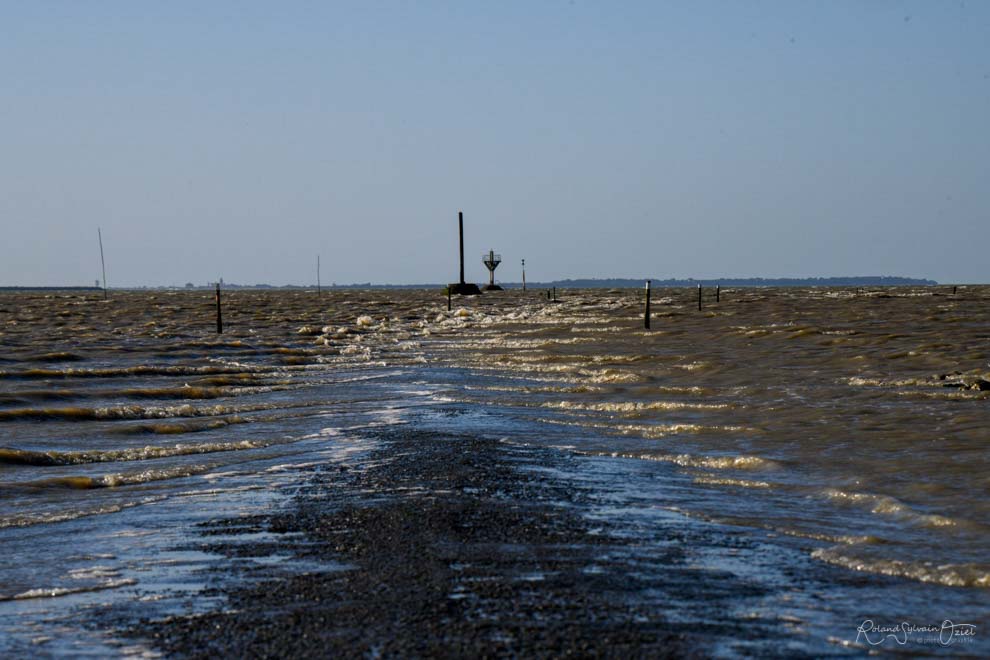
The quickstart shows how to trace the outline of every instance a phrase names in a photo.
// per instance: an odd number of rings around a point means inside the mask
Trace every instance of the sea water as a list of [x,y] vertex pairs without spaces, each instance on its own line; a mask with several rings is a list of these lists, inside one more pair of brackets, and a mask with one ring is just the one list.
[[[898,581],[899,610],[981,626],[985,645],[990,601],[990,382],[990,287],[905,288],[742,288],[722,291],[718,304],[709,296],[699,312],[695,290],[654,290],[652,330],[644,329],[641,290],[560,290],[555,304],[539,292],[508,291],[458,300],[451,311],[442,292],[419,290],[239,290],[224,292],[225,333],[216,334],[212,291],[115,292],[108,302],[93,294],[20,292],[0,294],[0,634],[0,651],[120,649],[111,633],[84,632],[80,612],[114,603],[149,600],[202,589],[195,572],[212,559],[177,550],[200,521],[270,511],[279,493],[303,481],[314,466],[357,460],[375,445],[375,428],[424,421],[436,407],[458,406],[460,428],[586,456],[598,473],[632,481],[615,511],[648,510],[783,538],[807,558],[853,574],[884,576]],[[660,474],[668,487],[647,487]]]

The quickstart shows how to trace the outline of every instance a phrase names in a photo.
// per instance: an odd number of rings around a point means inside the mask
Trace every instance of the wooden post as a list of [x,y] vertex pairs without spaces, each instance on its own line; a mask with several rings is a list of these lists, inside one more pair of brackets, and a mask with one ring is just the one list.
[[522,259],[522,290],[526,292],[526,287],[525,266],[525,259]]
[[216,285],[216,325],[218,334],[222,334],[223,330],[222,320],[221,303],[221,294],[219,281]]
[[953,287],[952,294],[955,295],[957,291],[957,286],[954,285]]
[[651,291],[651,281],[647,279],[645,287],[645,306],[644,319],[645,329],[650,330],[650,313]]
[[452,306],[452,301],[451,303],[452,293],[451,289],[448,285],[447,292],[448,296],[446,297],[448,298],[447,303],[447,310],[451,312]]
[[551,300],[551,292],[549,288],[547,291],[547,299],[548,301]]
[[702,286],[700,283],[698,286],[698,311],[702,310]]
[[556,288],[555,285],[552,289],[553,293],[553,302],[557,302],[556,295]]
[[716,285],[716,303],[720,302],[720,285]]

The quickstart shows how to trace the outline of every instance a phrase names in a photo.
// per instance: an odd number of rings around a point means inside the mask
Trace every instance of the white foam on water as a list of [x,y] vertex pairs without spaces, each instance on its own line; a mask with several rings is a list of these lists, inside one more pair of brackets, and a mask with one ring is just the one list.
[[885,387],[889,388],[906,387],[925,387],[940,386],[940,384],[926,379],[909,378],[907,379],[888,379],[857,376],[845,379],[849,385],[857,387]]
[[232,471],[216,472],[209,472],[202,474],[203,478],[210,481],[245,475],[246,473],[242,471],[230,470]]
[[272,403],[258,404],[219,404],[204,406],[197,406],[186,404],[166,406],[160,405],[145,406],[139,405],[114,405],[91,408],[79,407],[53,408],[29,408],[0,411],[0,420],[16,421],[21,420],[44,419],[75,421],[159,419],[178,417],[185,418],[215,416],[272,410],[282,406]]
[[79,509],[70,509],[52,513],[42,513],[14,516],[0,517],[0,528],[13,527],[23,527],[44,524],[60,523],[85,517],[116,513],[134,507],[166,500],[168,496],[154,496],[144,498],[138,501],[126,502]]
[[775,485],[765,481],[761,481],[737,479],[707,475],[698,475],[693,478],[694,483],[705,485],[734,486],[748,488],[771,488]]
[[594,393],[603,391],[602,387],[591,385],[555,386],[534,386],[530,385],[510,386],[478,386],[466,385],[461,388],[467,391],[487,391],[521,393],[571,393],[575,394],[588,393]]
[[370,360],[372,355],[372,351],[371,347],[354,345],[349,345],[340,350],[340,354],[344,356],[351,356],[360,357],[367,360]]
[[576,421],[546,418],[542,418],[537,421],[551,424],[598,429],[625,436],[637,436],[648,439],[659,439],[678,434],[731,433],[744,433],[753,432],[750,428],[728,425],[707,425],[688,423],[658,424],[628,424],[604,423],[589,421]]
[[141,484],[153,481],[161,481],[197,475],[206,472],[215,466],[209,465],[196,465],[184,466],[180,465],[169,468],[151,469],[130,473],[121,473],[109,474],[93,478],[93,482],[100,487],[116,487]]
[[582,370],[579,372],[582,381],[596,383],[630,383],[642,381],[643,377],[635,373],[608,369],[602,370]]
[[730,404],[715,404],[673,401],[628,402],[585,403],[570,401],[563,401],[559,402],[547,402],[539,405],[543,407],[576,410],[625,413],[629,414],[657,410],[713,410],[730,408]]
[[221,442],[194,444],[177,444],[173,446],[153,446],[116,450],[74,451],[51,451],[37,452],[12,448],[0,448],[0,462],[17,462],[32,465],[72,465],[105,462],[128,462],[207,453],[237,451],[265,447],[275,443],[245,440],[237,442]]
[[779,464],[774,461],[755,456],[725,456],[703,455],[637,452],[578,451],[579,454],[664,462],[671,463],[684,467],[701,468],[721,470],[770,470],[780,468]]
[[38,588],[8,596],[0,595],[0,601],[33,599],[42,598],[55,598],[72,594],[98,591],[123,587],[137,584],[137,580],[127,578],[123,579],[110,580],[99,584],[81,587],[70,587]]
[[672,367],[678,369],[687,371],[691,371],[702,370],[712,366],[708,363],[703,361],[694,361],[689,363],[672,365]]
[[885,541],[879,537],[868,535],[839,535],[777,527],[773,527],[772,530],[778,533],[800,538],[804,538],[836,544],[855,545],[864,545],[879,544]]
[[109,566],[98,565],[89,567],[68,570],[68,576],[73,579],[81,580],[86,579],[115,578],[119,576],[119,569]]

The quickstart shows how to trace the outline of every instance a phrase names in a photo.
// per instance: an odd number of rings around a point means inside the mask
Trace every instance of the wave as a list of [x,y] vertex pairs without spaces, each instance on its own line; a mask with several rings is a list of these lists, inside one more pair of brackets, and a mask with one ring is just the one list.
[[771,460],[749,455],[733,456],[700,455],[655,453],[630,453],[601,451],[597,452],[578,451],[579,454],[656,461],[672,463],[684,467],[703,468],[725,470],[731,469],[738,470],[763,470],[778,468],[779,464]]
[[0,394],[0,405],[29,405],[34,402],[57,401],[64,401],[79,398],[80,393],[74,390],[60,389],[58,390],[27,390]]
[[188,384],[180,387],[156,388],[130,388],[102,395],[106,398],[111,398],[118,395],[125,398],[144,399],[206,399],[225,398],[281,391],[291,389],[290,385],[268,385],[225,387],[214,387],[192,386]]
[[224,374],[269,373],[280,369],[274,366],[233,364],[228,366],[213,365],[207,366],[152,366],[144,365],[120,368],[54,369],[0,370],[0,379],[43,379],[66,378],[105,378],[147,376],[186,376]]
[[151,469],[130,473],[114,473],[92,477],[88,476],[74,476],[54,477],[32,481],[0,483],[0,491],[5,490],[71,489],[76,490],[89,490],[141,484],[156,481],[161,481],[197,475],[216,467],[212,465],[197,465],[187,466],[183,465],[160,469]]
[[973,563],[961,564],[936,564],[932,562],[915,562],[892,559],[870,559],[857,557],[843,552],[838,548],[826,548],[813,551],[810,556],[825,562],[858,571],[912,579],[923,582],[955,587],[967,587],[990,588],[990,567]]
[[88,586],[70,587],[38,588],[12,595],[6,595],[0,594],[0,601],[21,600],[43,598],[53,598],[73,594],[113,589],[137,584],[137,580],[130,578],[119,578]]
[[518,386],[514,387],[510,386],[479,386],[463,385],[462,388],[467,391],[488,391],[518,393],[554,393],[573,394],[592,393],[604,391],[602,387],[590,385],[554,386]]
[[863,506],[869,508],[873,513],[887,515],[899,518],[908,522],[929,527],[942,527],[959,525],[960,521],[940,515],[919,513],[904,503],[890,496],[865,493],[843,491],[838,489],[827,489],[824,493],[829,500],[843,504],[850,504]]
[[268,446],[272,443],[245,440],[237,442],[211,443],[188,445],[177,444],[171,447],[151,446],[114,450],[80,451],[61,452],[57,451],[34,451],[0,446],[0,464],[43,466],[52,466],[146,460],[166,457],[254,449]]
[[698,475],[693,478],[694,483],[706,485],[736,486],[746,488],[772,488],[774,484],[764,481],[745,480],[705,475]]
[[546,418],[542,418],[537,421],[552,424],[597,429],[625,436],[637,436],[649,439],[659,439],[674,435],[686,433],[698,434],[715,432],[720,433],[728,432],[735,433],[749,433],[754,430],[745,427],[726,425],[707,425],[687,423],[661,424],[611,424],[580,421],[569,421]]
[[125,435],[176,435],[216,430],[230,425],[248,423],[266,420],[266,417],[242,417],[238,415],[230,415],[214,419],[179,422],[160,422],[119,426],[112,429],[110,433]]
[[643,377],[637,374],[630,372],[626,372],[610,369],[605,369],[601,370],[582,370],[578,372],[583,381],[595,383],[628,383],[642,381]]
[[541,404],[542,407],[587,411],[612,412],[631,414],[656,410],[713,410],[730,408],[730,404],[714,404],[670,401],[634,402],[579,403],[581,402],[561,401],[563,402],[549,402]]
[[874,378],[855,376],[847,379],[848,384],[855,387],[875,387],[888,388],[911,387],[930,387],[941,386],[941,383],[936,383],[929,379],[908,378],[904,379],[890,379]]
[[19,391],[0,395],[0,405],[29,405],[34,402],[61,401],[98,398],[105,399],[163,399],[198,400],[226,398],[288,390],[294,386],[286,384],[270,385],[214,386],[187,385],[172,387],[129,388],[118,390],[74,390],[64,389]]
[[279,404],[270,403],[249,405],[218,405],[202,407],[186,404],[175,406],[152,406],[126,405],[91,408],[85,407],[49,408],[28,408],[0,411],[0,422],[56,420],[67,421],[124,420],[188,417],[204,417],[262,411],[278,408]]

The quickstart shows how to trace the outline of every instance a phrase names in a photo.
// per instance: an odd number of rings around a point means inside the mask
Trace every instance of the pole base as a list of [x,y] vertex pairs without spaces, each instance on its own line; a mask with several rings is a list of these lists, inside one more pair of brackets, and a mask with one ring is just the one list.
[[481,291],[477,285],[473,283],[452,283],[447,286],[451,294],[462,295],[480,295]]
[[491,284],[484,287],[484,291],[502,291],[503,289],[500,285]]

